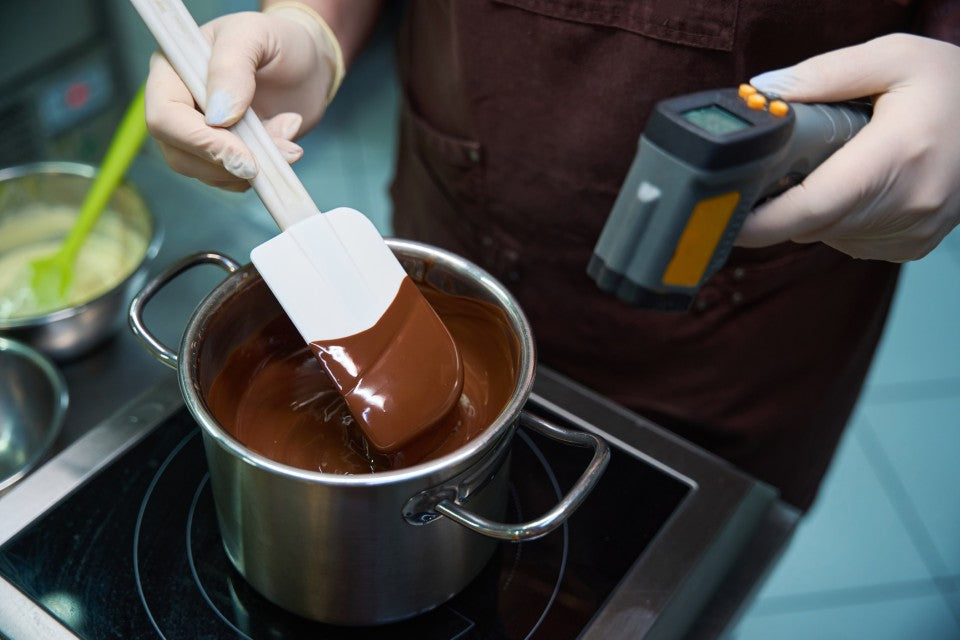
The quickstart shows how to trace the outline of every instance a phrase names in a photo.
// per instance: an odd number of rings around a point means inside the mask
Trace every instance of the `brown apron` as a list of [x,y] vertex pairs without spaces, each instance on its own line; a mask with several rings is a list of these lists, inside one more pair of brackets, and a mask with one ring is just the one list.
[[541,361],[719,455],[780,489],[788,502],[809,508],[856,400],[882,330],[898,277],[898,264],[852,259],[821,244],[786,244],[759,250],[736,249],[725,268],[705,286],[688,314],[665,314],[634,309],[599,291],[584,269],[634,153],[651,105],[664,97],[708,88],[734,86],[756,73],[909,26],[913,10],[891,0],[644,0],[417,0],[408,3],[398,47],[405,103],[396,176],[393,185],[395,234],[444,247],[475,261],[511,288],[532,322]]

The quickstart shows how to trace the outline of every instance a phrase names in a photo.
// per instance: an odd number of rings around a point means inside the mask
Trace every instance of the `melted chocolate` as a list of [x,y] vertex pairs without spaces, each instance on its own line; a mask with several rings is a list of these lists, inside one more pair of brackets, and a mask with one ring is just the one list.
[[460,359],[448,330],[421,294],[409,276],[405,276],[392,303],[373,327],[355,335],[330,341],[310,342],[310,347],[338,388],[350,411],[374,448],[381,453],[395,452],[437,425],[456,403],[462,391],[463,372]]
[[[519,362],[519,343],[502,311],[491,303],[448,294],[421,285],[422,292],[458,345],[463,374],[462,390],[452,410],[440,418],[437,425],[395,451],[384,454],[372,447],[354,420],[336,386],[279,307],[276,316],[233,349],[205,397],[206,404],[219,423],[247,448],[279,462],[305,469],[344,474],[366,473],[405,467],[450,453],[468,442],[493,422],[510,398],[517,381]],[[404,411],[401,394],[391,388],[396,411]],[[410,361],[411,372],[417,362]]]

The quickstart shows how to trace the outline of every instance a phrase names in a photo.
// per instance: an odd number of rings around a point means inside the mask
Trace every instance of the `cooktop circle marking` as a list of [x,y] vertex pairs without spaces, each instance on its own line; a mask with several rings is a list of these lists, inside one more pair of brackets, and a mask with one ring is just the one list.
[[201,493],[209,479],[209,471],[203,477],[194,493],[191,503],[186,525],[186,540],[187,558],[192,576],[204,600],[219,618],[236,633],[240,636],[249,640],[253,640],[250,636],[245,633],[235,625],[222,613],[209,596],[200,579],[195,563],[192,544],[192,527],[194,515]]
[[[561,551],[560,567],[551,593],[538,619],[524,637],[527,640],[538,630],[548,614],[559,593],[561,583],[565,572],[569,550],[569,530],[568,523],[564,522],[562,526],[563,541]],[[563,497],[556,474],[541,450],[523,430],[518,430],[517,435],[530,450],[536,458],[549,478],[555,496],[559,501]],[[524,519],[521,500],[515,484],[510,481],[510,492],[514,499],[513,503],[517,513],[517,517],[520,522]],[[515,544],[514,561],[511,566],[510,574],[506,579],[507,587],[512,581],[512,576],[515,571],[522,553],[523,544]],[[469,622],[471,626],[450,640],[456,640],[473,628],[476,624],[472,619],[464,615],[448,604],[447,609]]]
[[[565,572],[569,547],[569,526],[565,520],[562,526],[563,542],[561,557],[561,563],[553,591],[540,617],[524,639],[529,639],[536,631],[542,623],[556,599]],[[552,468],[541,451],[525,432],[518,431],[519,437],[528,445],[543,467],[549,478],[555,494],[558,500],[563,499],[558,480]]]
[[194,430],[179,442],[156,471],[149,485],[141,502],[136,521],[133,540],[133,567],[138,595],[150,622],[161,638],[167,639],[159,627],[146,600],[140,575],[139,558],[139,543],[143,517],[150,498],[163,473],[172,461],[189,441],[198,435],[199,431]]

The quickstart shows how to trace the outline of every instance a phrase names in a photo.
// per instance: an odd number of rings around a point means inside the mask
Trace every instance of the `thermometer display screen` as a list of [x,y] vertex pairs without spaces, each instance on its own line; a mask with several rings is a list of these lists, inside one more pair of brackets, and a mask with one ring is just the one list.
[[681,117],[714,135],[722,135],[742,130],[750,126],[750,123],[718,105],[710,105],[682,112]]

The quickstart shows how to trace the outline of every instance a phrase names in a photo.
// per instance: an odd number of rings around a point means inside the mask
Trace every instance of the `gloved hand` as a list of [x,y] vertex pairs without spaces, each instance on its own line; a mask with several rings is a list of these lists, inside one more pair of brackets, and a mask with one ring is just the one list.
[[310,10],[291,4],[280,4],[264,13],[250,12],[233,14],[218,18],[203,26],[202,30],[213,46],[208,72],[206,117],[197,110],[192,96],[165,58],[159,52],[152,57],[146,87],[146,117],[149,130],[156,140],[168,164],[178,172],[218,187],[235,191],[245,190],[258,170],[253,156],[239,138],[225,128],[235,123],[251,103],[285,158],[292,163],[302,156],[302,149],[291,140],[317,123],[343,77],[344,69],[342,54],[336,38],[321,18]]
[[865,43],[817,56],[789,68],[763,73],[750,82],[764,93],[776,93],[788,100],[803,102],[834,102],[870,96],[875,98],[871,122],[796,186],[749,214],[736,243],[751,248],[790,240],[801,242],[821,241],[851,256],[901,262],[926,256],[960,221],[960,129],[955,116],[960,99],[960,48],[937,40],[903,34],[890,34]]

